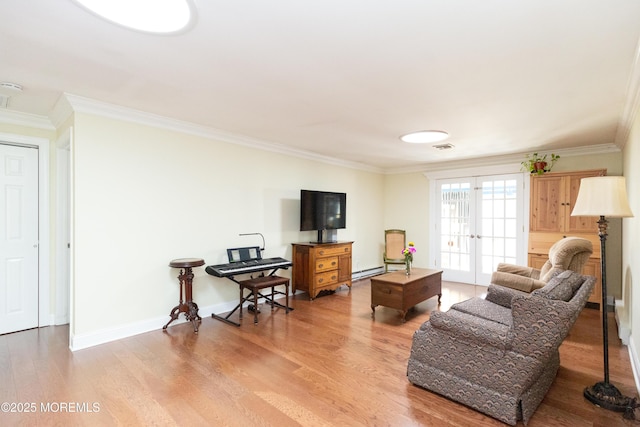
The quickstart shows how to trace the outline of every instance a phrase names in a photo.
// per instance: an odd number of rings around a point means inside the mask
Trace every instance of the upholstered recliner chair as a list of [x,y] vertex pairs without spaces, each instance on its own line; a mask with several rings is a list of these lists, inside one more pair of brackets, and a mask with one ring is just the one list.
[[406,375],[411,383],[449,398],[514,426],[521,419],[526,426],[552,384],[560,364],[559,348],[581,312],[593,289],[596,277],[584,276],[568,270],[554,275],[544,287],[528,294],[516,290],[494,285],[489,285],[486,298],[477,297],[455,304],[446,312],[434,311],[414,334]]
[[491,279],[491,283],[515,289],[526,292],[531,292],[536,289],[542,288],[554,274],[559,271],[570,270],[581,274],[583,267],[593,252],[593,246],[590,240],[577,237],[566,237],[555,243],[549,250],[549,258],[543,266],[539,269],[503,263],[499,264]]

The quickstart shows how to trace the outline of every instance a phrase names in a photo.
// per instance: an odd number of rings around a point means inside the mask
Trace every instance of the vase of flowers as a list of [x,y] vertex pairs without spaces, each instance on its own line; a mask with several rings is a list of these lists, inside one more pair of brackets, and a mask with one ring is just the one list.
[[402,254],[403,252],[405,263],[406,275],[409,276],[411,272],[411,266],[413,259],[413,255],[416,251],[415,246],[413,242],[409,242],[407,247],[403,249]]

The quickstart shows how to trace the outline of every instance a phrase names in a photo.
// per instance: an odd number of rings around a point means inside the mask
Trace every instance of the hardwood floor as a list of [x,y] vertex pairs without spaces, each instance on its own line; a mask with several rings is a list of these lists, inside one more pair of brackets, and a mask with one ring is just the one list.
[[[20,413],[0,412],[0,425],[108,426],[112,425],[321,426],[500,426],[505,424],[411,384],[406,380],[406,369],[413,333],[437,306],[437,297],[424,302],[407,314],[407,322],[403,324],[397,311],[383,307],[377,307],[375,320],[371,318],[369,280],[355,281],[351,292],[345,286],[333,294],[308,301],[308,294],[300,294],[289,300],[294,310],[287,315],[280,308],[273,312],[264,305],[257,326],[248,315],[240,328],[209,318],[204,318],[197,336],[188,322],[172,326],[165,332],[159,330],[72,353],[68,349],[68,327],[49,327],[0,336],[0,402],[13,403],[11,409],[32,412]],[[622,415],[596,407],[583,398],[581,390],[603,378],[600,322],[599,311],[585,308],[561,349],[561,366],[555,382],[528,426],[618,426],[639,424],[623,420]],[[637,395],[627,349],[619,344],[613,319],[610,348],[610,381],[626,395]],[[446,310],[453,303],[482,293],[486,288],[445,282],[440,310]]]

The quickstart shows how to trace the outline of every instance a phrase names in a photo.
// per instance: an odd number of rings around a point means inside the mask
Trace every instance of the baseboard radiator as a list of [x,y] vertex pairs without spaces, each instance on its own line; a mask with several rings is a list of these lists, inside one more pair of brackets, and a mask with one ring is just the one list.
[[381,267],[376,267],[352,273],[352,280],[357,280],[366,278],[370,277],[384,273],[384,267],[380,266]]

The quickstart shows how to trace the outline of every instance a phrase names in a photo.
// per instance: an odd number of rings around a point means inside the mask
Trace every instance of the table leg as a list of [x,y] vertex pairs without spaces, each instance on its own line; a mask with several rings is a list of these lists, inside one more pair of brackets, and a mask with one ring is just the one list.
[[258,291],[257,289],[253,289],[254,303],[254,324],[257,324],[258,322]]
[[286,314],[288,314],[289,310],[289,283],[288,280],[285,284],[285,298]]

